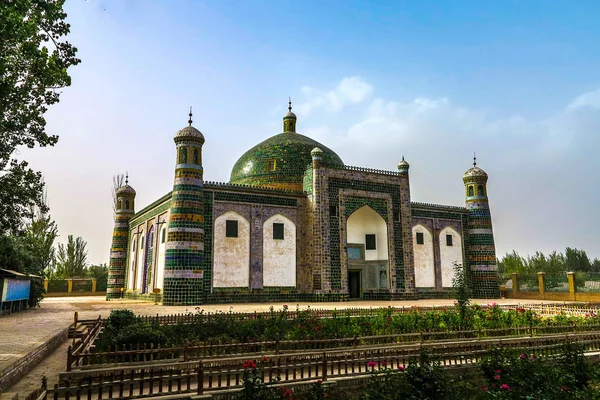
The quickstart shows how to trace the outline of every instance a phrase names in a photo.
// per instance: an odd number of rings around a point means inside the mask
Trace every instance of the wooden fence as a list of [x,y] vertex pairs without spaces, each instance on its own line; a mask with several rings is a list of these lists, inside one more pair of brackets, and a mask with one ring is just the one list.
[[[422,350],[432,351],[432,356],[446,366],[476,365],[492,348],[522,348],[528,355],[549,356],[560,353],[562,345],[567,341],[580,343],[588,351],[600,350],[600,332],[586,333],[564,334],[523,338],[490,338],[466,341],[375,346],[364,348],[282,354],[269,354],[256,358],[266,383],[283,384],[298,382],[368,375],[373,369],[405,367],[410,362],[418,359]],[[107,398],[138,398],[182,394],[199,394],[241,387],[245,369],[243,365],[247,357],[231,357],[173,363],[157,363],[120,366],[81,371],[74,371],[63,374],[64,382],[50,391],[49,396],[55,400],[72,398],[92,400]]]
[[353,348],[389,344],[455,340],[468,340],[476,338],[523,336],[535,336],[551,334],[600,331],[600,324],[571,325],[539,326],[520,326],[494,329],[436,332],[425,332],[330,339],[269,341],[234,343],[207,343],[196,346],[171,347],[163,348],[149,344],[133,346],[124,346],[119,350],[92,353],[84,352],[68,352],[66,370],[96,368],[113,364],[123,364],[143,362],[152,362],[169,360],[178,361],[187,361],[218,357],[240,356],[244,355],[249,357],[261,353],[274,353],[274,354],[343,348]]

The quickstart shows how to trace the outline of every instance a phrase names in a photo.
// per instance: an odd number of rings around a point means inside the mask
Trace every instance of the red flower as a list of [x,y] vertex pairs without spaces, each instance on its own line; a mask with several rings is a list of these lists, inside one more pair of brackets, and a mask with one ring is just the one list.
[[507,384],[502,384],[500,387],[500,389],[509,391],[510,390],[510,386]]
[[320,378],[318,381],[317,379],[317,384],[321,384],[322,382],[322,381]]
[[372,368],[376,366],[377,364],[377,363],[373,361],[369,361],[367,364],[367,366]]
[[263,362],[268,362],[269,360],[269,358],[265,356],[263,358]]
[[497,376],[494,376],[495,381],[496,380],[500,380],[501,379],[500,375],[495,375]]
[[496,369],[496,374],[499,374],[503,371],[499,369],[497,371]]
[[519,358],[521,359],[525,359],[528,357],[526,355],[522,353],[523,354],[520,354]]
[[401,372],[404,372],[405,371],[405,367],[401,365],[399,365],[397,369]]
[[243,365],[243,368],[250,368],[255,369],[257,367],[255,362],[252,360],[246,360]]

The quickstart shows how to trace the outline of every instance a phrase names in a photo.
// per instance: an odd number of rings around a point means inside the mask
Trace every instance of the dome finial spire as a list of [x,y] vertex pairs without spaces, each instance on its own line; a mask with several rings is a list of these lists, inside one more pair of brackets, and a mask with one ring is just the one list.
[[473,162],[473,166],[476,167],[476,153],[474,152]]
[[128,171],[126,171],[126,173],[125,184],[128,185]]
[[189,121],[188,119],[189,126],[192,126],[192,106],[190,106],[189,117]]
[[288,111],[291,112],[292,110],[292,106],[291,97],[289,97],[288,107]]

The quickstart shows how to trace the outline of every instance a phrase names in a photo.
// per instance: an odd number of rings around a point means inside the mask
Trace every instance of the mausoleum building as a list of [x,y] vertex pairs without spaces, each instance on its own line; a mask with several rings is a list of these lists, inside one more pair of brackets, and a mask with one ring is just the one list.
[[135,213],[135,191],[128,183],[117,190],[117,210],[111,250],[107,299],[123,296],[161,296],[164,305],[197,305],[207,303],[253,301],[323,301],[412,299],[450,296],[455,265],[463,267],[476,298],[499,297],[495,249],[487,189],[488,175],[475,164],[463,176],[466,207],[411,202],[409,165],[403,158],[395,172],[348,166],[332,149],[296,132],[297,119],[290,104],[283,120],[283,132],[264,140],[243,154],[233,167],[229,183],[205,182],[202,161],[205,136],[192,126],[191,111],[189,124],[174,135],[176,159],[173,190]]

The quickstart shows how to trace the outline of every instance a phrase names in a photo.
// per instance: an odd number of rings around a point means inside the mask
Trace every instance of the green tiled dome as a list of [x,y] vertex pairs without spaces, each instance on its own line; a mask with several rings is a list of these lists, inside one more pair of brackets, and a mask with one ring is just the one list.
[[[288,131],[274,136],[248,150],[235,164],[231,173],[230,182],[236,184],[243,184],[257,186],[264,186],[294,190],[302,190],[304,172],[312,161],[311,151],[317,146],[323,151],[322,161],[324,165],[343,165],[342,161],[336,153],[322,144],[310,138],[292,131]],[[275,170],[273,171],[273,160]]]

